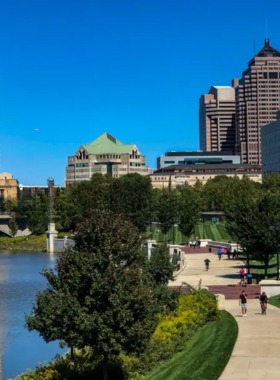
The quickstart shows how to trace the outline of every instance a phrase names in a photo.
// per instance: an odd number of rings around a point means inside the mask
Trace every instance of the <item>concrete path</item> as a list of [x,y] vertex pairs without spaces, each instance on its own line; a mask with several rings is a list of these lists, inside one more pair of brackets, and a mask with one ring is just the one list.
[[[223,257],[219,262],[217,254],[210,254],[201,253],[197,254],[186,254],[187,263],[186,267],[177,277],[170,285],[175,286],[180,285],[185,282],[193,286],[197,286],[201,278],[203,286],[212,285],[233,285],[239,283],[239,270],[244,264],[240,259],[230,260],[229,261],[227,257]],[[209,257],[210,263],[210,268],[208,272],[205,269],[205,265],[204,260]]]
[[219,380],[280,380],[280,309],[272,306],[268,305],[267,315],[263,316],[260,311],[259,300],[249,300],[248,305],[248,312],[247,317],[241,318],[241,311],[238,305],[238,300],[227,300],[225,304],[226,309],[235,317],[239,328],[239,335],[231,357],[224,371]]

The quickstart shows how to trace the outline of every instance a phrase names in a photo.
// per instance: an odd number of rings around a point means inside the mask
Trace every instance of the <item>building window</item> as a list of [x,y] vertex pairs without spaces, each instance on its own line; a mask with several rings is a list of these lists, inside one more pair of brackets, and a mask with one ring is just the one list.
[[4,191],[2,188],[0,191],[0,198],[3,199],[4,199]]
[[276,72],[270,72],[269,75],[269,79],[278,79],[278,73]]

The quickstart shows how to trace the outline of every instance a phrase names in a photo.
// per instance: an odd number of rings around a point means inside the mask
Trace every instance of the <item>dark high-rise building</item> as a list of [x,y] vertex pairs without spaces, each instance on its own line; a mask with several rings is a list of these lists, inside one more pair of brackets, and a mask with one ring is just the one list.
[[277,120],[276,112],[280,109],[280,53],[270,46],[269,40],[266,38],[264,48],[249,62],[248,67],[244,72],[235,91],[236,111],[236,153],[241,156],[241,163],[261,164],[261,127]]

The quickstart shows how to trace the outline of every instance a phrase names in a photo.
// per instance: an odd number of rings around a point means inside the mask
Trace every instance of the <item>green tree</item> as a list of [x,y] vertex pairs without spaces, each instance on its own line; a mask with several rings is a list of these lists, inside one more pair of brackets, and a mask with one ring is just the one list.
[[75,237],[76,242],[75,251],[69,250],[59,255],[54,271],[45,269],[41,272],[48,282],[48,288],[37,294],[36,301],[31,314],[25,318],[28,330],[37,330],[46,342],[57,340],[62,340],[69,346],[81,349],[87,346],[92,348],[95,356],[103,361],[103,379],[108,380],[107,364],[110,359],[121,352],[129,354],[135,354],[144,349],[157,324],[156,314],[159,308],[152,286],[148,286],[144,278],[143,266],[144,262],[141,246],[142,240],[136,227],[122,217],[108,211],[96,213],[78,225]]
[[173,280],[173,275],[174,267],[170,259],[169,249],[168,244],[164,243],[156,246],[152,254],[150,259],[146,263],[146,272],[148,279],[148,281],[154,283],[156,286],[161,285],[167,285],[169,281]]
[[48,211],[48,199],[46,195],[32,195],[28,201],[25,205],[25,210],[26,224],[29,229],[33,234],[37,235],[44,234],[47,230],[49,218]]
[[156,203],[156,214],[157,220],[160,224],[160,228],[162,232],[166,235],[174,225],[177,220],[177,194],[176,190],[170,191],[166,189],[163,189],[158,192]]
[[62,227],[64,223],[67,230],[76,228],[76,226],[86,218],[90,217],[94,213],[104,210],[112,210],[112,177],[108,175],[102,175],[101,173],[97,173],[92,176],[91,181],[81,181],[69,189],[55,200],[55,207],[58,207],[58,220],[61,224]]
[[112,185],[112,196],[113,202],[112,207],[117,214],[123,214],[137,226],[141,232],[146,231],[147,225],[151,218],[153,207],[153,191],[150,178],[146,176],[142,176],[137,173],[129,174],[113,180]]
[[194,231],[195,227],[198,223],[200,218],[200,200],[196,190],[185,184],[180,190],[180,194],[178,208],[178,228],[180,232],[189,238]]
[[13,238],[16,235],[19,228],[17,223],[16,220],[16,215],[15,213],[11,213],[11,217],[9,221],[8,228],[9,226],[10,233],[12,236]]
[[249,193],[244,192],[242,196],[238,199],[234,199],[230,207],[227,208],[226,215],[226,227],[232,239],[242,246],[247,254],[247,258],[253,258],[259,260],[265,264],[265,276],[267,276],[267,270],[270,259],[274,256],[277,251],[280,241],[279,233],[280,207],[280,198],[274,194],[265,192]]

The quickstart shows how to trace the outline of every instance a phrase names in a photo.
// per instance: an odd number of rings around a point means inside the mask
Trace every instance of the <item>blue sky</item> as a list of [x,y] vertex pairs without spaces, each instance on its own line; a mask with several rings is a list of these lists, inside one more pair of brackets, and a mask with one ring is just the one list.
[[1,172],[8,171],[23,184],[44,185],[49,176],[53,176],[58,184],[63,184],[68,155],[72,155],[81,144],[90,142],[106,131],[125,143],[135,143],[146,157],[149,166],[156,167],[156,157],[169,150],[199,150],[198,105],[200,94],[208,92],[211,85],[229,85],[232,78],[239,77],[254,54],[254,40],[257,51],[261,49],[266,35],[266,17],[268,21],[268,34],[273,47],[280,50],[280,35],[279,22],[280,2],[269,1],[179,0],[4,0],[0,2],[0,132]]

